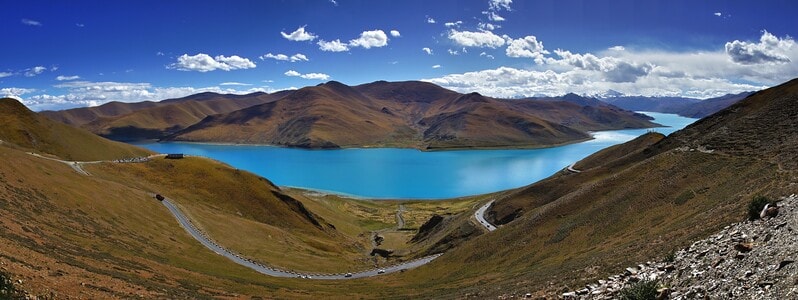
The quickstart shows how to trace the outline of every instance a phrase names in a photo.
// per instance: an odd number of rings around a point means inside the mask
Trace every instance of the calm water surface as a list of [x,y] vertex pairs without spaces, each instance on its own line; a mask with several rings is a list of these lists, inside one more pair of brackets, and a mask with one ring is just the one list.
[[[524,186],[547,177],[575,162],[606,147],[625,142],[645,133],[650,129],[634,129],[598,132],[592,133],[596,139],[580,143],[551,148],[527,150],[470,150],[423,152],[413,149],[380,148],[371,149],[309,150],[263,146],[239,145],[219,145],[188,143],[143,143],[138,145],[162,153],[181,153],[206,156],[254,173],[269,179],[277,185],[299,187],[370,198],[414,198],[433,199],[448,198],[486,193]],[[690,124],[696,120],[675,115],[645,112],[659,123],[670,127],[657,128],[653,130],[667,135]]]

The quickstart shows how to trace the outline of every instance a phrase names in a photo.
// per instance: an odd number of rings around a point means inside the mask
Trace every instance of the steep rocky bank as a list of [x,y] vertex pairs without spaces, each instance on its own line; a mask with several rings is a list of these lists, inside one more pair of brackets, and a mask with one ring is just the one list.
[[716,234],[695,242],[690,246],[675,253],[671,261],[649,262],[627,268],[624,273],[590,284],[580,290],[565,292],[560,297],[564,299],[618,299],[621,290],[641,281],[657,281],[659,286],[660,299],[798,299],[798,266],[795,262],[798,257],[798,195],[780,198],[778,215],[757,220],[740,222],[728,226]]

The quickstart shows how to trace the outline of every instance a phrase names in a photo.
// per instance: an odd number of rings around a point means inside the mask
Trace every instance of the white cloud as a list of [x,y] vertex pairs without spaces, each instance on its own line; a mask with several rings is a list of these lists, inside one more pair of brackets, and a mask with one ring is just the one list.
[[25,70],[24,72],[24,76],[29,77],[33,77],[38,75],[42,73],[47,70],[47,68],[43,66],[36,66]]
[[305,31],[305,26],[302,26],[289,34],[281,31],[281,35],[285,38],[292,41],[312,41],[318,37],[312,33],[308,32]]
[[533,58],[537,64],[542,64],[544,61],[544,56],[550,52],[545,50],[542,42],[538,41],[535,36],[527,36],[523,38],[512,40],[509,44],[506,50],[506,54],[508,57],[519,58]]
[[157,53],[156,51],[156,56],[164,56],[165,54],[163,52],[159,51]]
[[714,15],[718,17],[721,17],[722,15],[722,13],[720,12],[715,12]]
[[626,47],[618,45],[616,46],[615,46],[608,48],[608,50],[613,51],[624,51]]
[[447,27],[458,27],[463,24],[463,22],[458,20],[459,21],[453,22],[449,22],[443,24]]
[[369,49],[373,47],[383,47],[387,45],[388,38],[386,34],[381,30],[373,30],[371,31],[365,31],[361,33],[360,37],[356,39],[350,40],[349,45],[351,47],[362,47],[366,49]]
[[480,22],[477,27],[481,30],[486,31],[493,31],[493,30],[501,28],[501,26],[489,23]]
[[222,55],[218,55],[213,57],[203,53],[201,53],[191,56],[184,54],[179,57],[177,62],[167,66],[168,69],[174,69],[184,71],[190,71],[207,72],[217,70],[222,70],[227,71],[241,69],[248,69],[256,67],[255,63],[248,59],[235,55],[227,57]]
[[397,30],[391,30],[390,33],[391,36],[394,37],[400,37],[401,35],[399,31]]
[[338,39],[331,41],[328,42],[323,40],[318,40],[320,41],[316,44],[320,47],[319,49],[323,51],[335,52],[339,52],[348,51],[349,49],[348,44],[343,43]]
[[507,20],[493,11],[483,11],[483,14],[487,15],[489,20],[496,22],[499,22]]
[[76,23],[75,25],[80,28],[86,27],[85,26],[85,24],[81,23]]
[[300,75],[300,77],[305,79],[322,80],[327,80],[331,77],[329,75],[321,73],[308,73],[306,74]]
[[427,18],[426,22],[431,24],[435,24],[436,22],[436,20],[431,17],[427,17]]
[[512,10],[510,6],[512,4],[512,0],[490,0],[489,3],[489,9],[492,10],[498,11],[503,10],[511,11]]
[[483,56],[490,59],[494,59],[496,58],[492,55],[488,54],[485,52],[481,52],[480,55],[482,58]]
[[331,4],[332,3],[334,6],[338,6],[338,4],[336,0],[329,0]]
[[432,68],[435,69],[441,68],[441,65],[437,64],[435,65],[433,65]]
[[20,100],[22,99],[21,96],[26,94],[35,92],[37,90],[33,89],[25,88],[9,87],[11,88],[0,88],[0,97],[12,98]]
[[7,72],[0,72],[0,78],[9,77],[13,75],[13,73]]
[[224,86],[251,86],[252,84],[243,83],[237,82],[224,82],[219,84],[219,85]]
[[322,73],[312,73],[302,74],[294,70],[289,70],[284,73],[284,75],[291,77],[298,77],[306,79],[317,80],[327,80],[331,77],[329,75]]
[[309,60],[304,54],[298,53],[291,56],[290,57],[284,54],[276,54],[268,53],[259,57],[261,60],[270,59],[274,59],[280,61],[288,61],[292,62],[303,61],[307,61]]
[[431,55],[433,54],[433,50],[427,47],[423,47],[425,48],[422,48],[422,52],[423,50],[426,54]]
[[40,26],[44,25],[40,22],[35,20],[27,19],[23,18],[22,20],[21,18],[21,23],[26,25],[33,26]]
[[453,29],[448,32],[448,38],[457,44],[465,47],[496,48],[505,45],[505,39],[489,31],[481,31],[477,32],[467,31],[460,31]]
[[459,52],[457,50],[449,49],[447,50],[450,55],[459,55]]
[[80,76],[75,75],[73,76],[66,76],[60,75],[56,77],[56,80],[61,81],[68,81],[80,79]]
[[795,41],[788,36],[782,39],[777,37],[766,31],[763,31],[759,43],[755,43],[736,40],[725,44],[726,53],[731,57],[732,61],[741,64],[761,64],[768,63],[775,64],[788,63],[792,61],[788,55],[795,46]]

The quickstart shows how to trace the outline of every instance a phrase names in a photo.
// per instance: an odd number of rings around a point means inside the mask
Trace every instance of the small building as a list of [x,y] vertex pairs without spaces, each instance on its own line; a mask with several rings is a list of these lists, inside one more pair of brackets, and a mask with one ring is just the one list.
[[174,153],[170,154],[167,154],[165,158],[168,159],[180,159],[184,158],[184,154],[180,153]]

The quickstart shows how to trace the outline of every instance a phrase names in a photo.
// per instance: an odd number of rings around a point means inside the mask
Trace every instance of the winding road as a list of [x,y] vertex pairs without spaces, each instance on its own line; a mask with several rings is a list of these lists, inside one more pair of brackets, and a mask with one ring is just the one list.
[[496,227],[489,222],[484,218],[484,214],[487,210],[494,202],[496,200],[492,200],[487,203],[478,209],[475,213],[475,217],[480,224],[486,229],[489,231],[493,231],[497,229]]
[[252,269],[263,274],[276,277],[295,277],[309,279],[334,280],[338,280],[362,278],[392,273],[414,268],[426,264],[443,254],[436,254],[411,261],[391,266],[363,271],[348,273],[331,274],[303,273],[287,270],[282,270],[270,267],[251,260],[234,253],[212,241],[198,230],[180,210],[168,199],[163,199],[162,203],[174,216],[185,230],[193,237],[203,245],[214,252],[227,258],[238,264]]
[[[185,214],[168,199],[164,198],[161,202],[172,214],[183,228],[195,239],[204,246],[212,251],[229,259],[238,264],[249,268],[263,274],[275,277],[280,277],[328,280],[339,280],[363,278],[404,271],[424,265],[441,256],[443,253],[436,254],[394,265],[357,272],[333,274],[307,273],[302,273],[289,270],[283,270],[267,266],[237,254],[219,245],[206,236],[193,225]],[[160,154],[126,160],[104,161],[89,161],[85,162],[71,161],[67,161],[40,155],[36,153],[29,152],[30,155],[45,159],[56,161],[69,165],[78,173],[87,176],[91,175],[81,167],[82,164],[111,162],[115,163],[132,162],[145,162],[149,159],[166,155]],[[404,221],[401,214],[404,210],[404,206],[400,205],[397,215],[398,228],[404,227]],[[156,196],[151,194],[153,198]]]
[[576,163],[574,163],[570,164],[567,168],[568,171],[575,173],[581,173],[581,171],[574,168],[575,164]]

